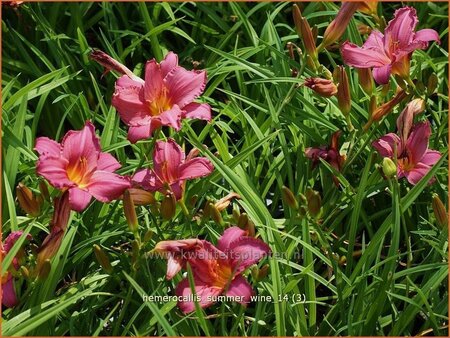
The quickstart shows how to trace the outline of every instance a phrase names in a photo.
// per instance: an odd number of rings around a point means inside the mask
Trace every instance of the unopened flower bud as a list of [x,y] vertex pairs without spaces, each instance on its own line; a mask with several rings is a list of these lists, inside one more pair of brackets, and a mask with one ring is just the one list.
[[323,97],[329,97],[334,96],[337,92],[338,90],[336,86],[333,82],[334,81],[326,79],[320,78],[307,78],[304,83],[305,86],[311,89],[319,95]]
[[245,228],[245,229],[247,232],[249,237],[255,237],[256,235],[255,224],[249,219]]
[[254,265],[250,268],[250,271],[253,279],[256,281],[257,281],[259,273],[259,268],[256,264]]
[[341,267],[342,266],[346,264],[346,256],[341,256],[339,259],[338,263]]
[[21,266],[20,269],[21,275],[26,279],[28,279],[30,277],[30,273],[28,269],[24,266]]
[[48,189],[47,183],[43,180],[40,180],[39,183],[39,188],[41,195],[46,201],[50,201],[50,195]]
[[221,214],[217,207],[213,204],[211,204],[210,207],[210,215],[212,220],[217,224],[221,226],[224,226],[224,222]]
[[357,9],[359,5],[357,2],[343,2],[340,8],[336,17],[330,24],[325,31],[321,45],[321,48],[325,48],[338,40],[344,33],[354,13]]
[[25,212],[31,216],[35,217],[39,215],[41,206],[42,203],[30,189],[20,182],[16,188],[16,193],[18,201],[20,206]]
[[172,193],[165,195],[165,196],[162,201],[160,210],[162,218],[165,220],[169,220],[172,219],[175,214],[176,210],[176,201],[175,197],[173,193]]
[[194,207],[196,204],[198,200],[198,195],[193,195],[189,200],[189,205],[190,207]]
[[388,178],[390,178],[397,174],[397,168],[395,164],[390,158],[386,157],[383,158],[382,166],[383,174]]
[[339,66],[336,70],[336,74],[338,85],[337,95],[339,107],[344,115],[347,117],[351,109],[351,103],[350,88],[348,79],[347,74],[343,66]]
[[269,270],[269,264],[265,264],[259,269],[258,278],[257,276],[257,281],[261,281],[262,280],[266,277],[267,277]]
[[320,74],[322,74],[326,80],[331,80],[333,79],[333,75],[331,71],[326,67],[322,65],[320,65],[319,70]]
[[372,31],[372,28],[369,26],[361,23],[357,25],[358,32],[362,35],[370,35]]
[[41,280],[45,280],[48,276],[51,270],[51,264],[50,259],[46,259],[42,264],[40,267],[40,269],[38,271],[38,279]]
[[123,195],[123,206],[125,217],[127,221],[129,228],[133,233],[137,231],[138,229],[138,223],[137,216],[133,200],[132,200],[130,192],[126,189]]
[[100,50],[93,50],[90,55],[91,59],[92,59],[101,65],[105,68],[104,74],[108,73],[111,69],[119,73],[119,74],[126,75],[132,79],[137,79],[138,77],[129,69],[124,65],[110,56],[104,52]]
[[145,242],[149,242],[153,236],[154,232],[150,229],[145,233],[143,240]]
[[139,188],[130,188],[128,189],[127,189],[134,204],[135,205],[152,205],[156,203],[156,201],[153,193]]
[[359,81],[361,86],[366,94],[371,95],[373,91],[374,87],[372,72],[369,68],[359,68],[361,69],[357,69],[359,77]]
[[428,79],[427,90],[427,94],[428,96],[434,93],[437,87],[438,83],[438,78],[436,74],[434,73],[432,73]]
[[246,228],[248,221],[249,221],[248,216],[246,213],[241,213],[238,219],[238,223],[237,224],[239,228],[244,229]]
[[284,186],[282,188],[282,198],[285,204],[289,206],[291,208],[295,210],[299,209],[298,208],[298,203],[293,193],[288,187]]
[[234,192],[232,192],[230,193],[215,203],[215,207],[220,211],[222,211],[228,207],[231,202],[232,199],[237,198],[235,199],[240,199],[240,195]]
[[312,30],[307,20],[302,15],[297,5],[293,5],[293,15],[294,21],[296,28],[296,30],[299,36],[303,41],[307,54],[311,56],[315,60],[317,56],[315,41]]
[[134,240],[131,242],[132,250],[132,262],[133,268],[137,268],[136,264],[138,260],[139,256],[140,249],[140,245],[138,240]]
[[237,208],[233,208],[232,213],[233,218],[236,224],[237,223],[238,223],[239,218],[241,214],[240,212]]
[[100,246],[94,243],[93,248],[96,259],[102,268],[109,274],[111,274],[113,270],[108,256]]
[[441,227],[447,226],[448,224],[448,214],[444,204],[442,202],[437,194],[433,194],[432,201],[432,206],[433,210],[436,220],[437,224]]
[[203,219],[204,221],[208,221],[211,215],[211,205],[213,205],[209,199],[206,200],[205,206],[203,210]]
[[316,217],[320,214],[321,208],[321,198],[319,192],[312,190],[314,189],[308,188],[305,193],[307,200],[307,202],[308,210],[311,216]]

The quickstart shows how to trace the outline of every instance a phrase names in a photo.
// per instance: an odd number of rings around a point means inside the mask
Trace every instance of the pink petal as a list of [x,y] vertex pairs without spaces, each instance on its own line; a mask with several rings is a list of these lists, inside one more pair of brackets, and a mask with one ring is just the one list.
[[[183,194],[183,189],[182,185],[183,181],[178,181],[170,185],[171,191],[173,192],[176,199],[176,200],[180,200],[182,198]],[[161,190],[161,188],[158,189]]]
[[102,202],[109,202],[120,197],[126,189],[131,188],[130,179],[127,177],[121,176],[116,174],[104,171],[95,171],[91,177],[87,188],[90,194],[91,194],[98,200]]
[[[136,86],[134,85],[125,87],[121,87],[116,84],[116,90],[112,97],[111,103],[118,112],[123,122],[130,126],[136,126],[148,124],[150,117],[148,104],[145,103],[143,86]],[[128,82],[132,81],[126,76],[124,76],[117,81],[123,78],[128,79],[125,81],[120,82]]]
[[433,150],[427,150],[427,151],[424,155],[420,161],[421,164],[426,164],[424,165],[432,166],[436,163],[438,162],[442,155],[441,155],[439,151]]
[[394,18],[388,24],[385,30],[385,48],[387,49],[394,44],[398,44],[398,48],[402,49],[412,42],[414,36],[414,32],[416,25],[417,27],[418,20],[415,9],[411,7],[403,7],[395,11]]
[[[2,250],[6,253],[8,253],[11,249],[17,240],[22,236],[23,232],[24,231],[18,230],[20,231],[14,231],[9,234],[5,240],[3,246]],[[33,237],[29,234],[27,234],[27,239],[31,239]]]
[[206,158],[202,157],[198,157],[190,160],[180,165],[179,170],[179,179],[184,180],[188,179],[192,179],[209,175],[214,169],[214,167],[210,161]]
[[387,84],[389,81],[390,73],[391,75],[392,66],[391,64],[387,64],[387,65],[373,69],[373,76],[375,80],[378,84]]
[[151,124],[146,124],[148,125],[135,126],[131,126],[128,131],[128,137],[127,135],[128,140],[132,143],[135,143],[140,140],[144,139],[148,139],[151,135],[152,127],[151,129]]
[[162,77],[165,78],[172,70],[178,66],[178,56],[174,53],[171,51],[166,55],[165,60],[161,61],[161,69]]
[[373,142],[372,145],[378,152],[382,157],[386,157],[393,158],[394,156],[394,151],[395,145],[397,148],[397,155],[400,155],[402,152],[400,141],[400,139],[397,134],[391,133],[390,133],[385,135],[379,139]]
[[75,184],[69,180],[67,176],[66,169],[68,165],[68,161],[64,158],[59,157],[59,158],[48,156],[41,156],[37,162],[36,169],[38,175],[42,176],[54,187],[60,189],[65,187],[69,187]]
[[203,104],[193,102],[186,105],[183,109],[183,118],[198,119],[206,120],[206,121],[210,122],[211,120],[211,108],[209,104],[207,104],[203,103]]
[[169,91],[169,93],[172,103],[177,104],[182,109],[188,104],[190,103],[202,93],[206,84],[206,72],[204,71],[199,72],[193,71],[189,71],[181,67],[178,67],[174,69],[166,76],[164,80]]
[[178,170],[179,166],[183,163],[185,159],[185,155],[180,146],[172,139],[168,139],[168,142],[161,141],[157,141],[155,147],[153,158],[154,170],[157,176],[162,180],[166,181],[167,183],[171,183],[178,180]]
[[438,44],[440,44],[439,34],[434,30],[432,29],[423,29],[421,30],[420,30],[415,33],[414,40],[419,41],[426,42],[433,41],[437,41]]
[[169,280],[171,279],[181,270],[183,261],[181,258],[177,257],[176,258],[173,254],[169,254],[168,258],[167,265],[166,279]]
[[140,186],[145,190],[154,191],[158,190],[162,187],[163,183],[158,179],[153,171],[154,170],[145,169],[139,171],[132,176],[132,181]]
[[373,49],[379,51],[384,51],[384,43],[383,41],[384,35],[380,32],[376,30],[373,30],[367,39],[364,43],[362,47],[365,49]]
[[[195,285],[195,291],[198,298],[198,302],[201,308],[205,308],[210,306],[216,302],[213,301],[213,297],[216,297],[222,293],[223,289],[206,284],[194,279]],[[178,297],[182,297],[187,301],[179,301],[177,304],[180,309],[183,313],[187,313],[195,311],[195,303],[191,300],[195,300],[191,290],[188,279],[183,279],[176,287],[175,293]]]
[[228,256],[237,274],[241,272],[251,265],[256,263],[260,261],[263,257],[269,254],[271,250],[267,244],[260,240],[250,237],[243,237],[231,243],[229,249]]
[[410,102],[406,106],[397,119],[396,125],[397,127],[397,132],[400,136],[401,140],[405,143],[410,133],[413,123],[414,117],[425,109],[425,103],[423,99],[415,99]]
[[178,105],[174,104],[171,109],[163,112],[156,118],[160,121],[160,124],[165,126],[169,126],[173,128],[177,131],[181,129],[181,122],[182,112]]
[[97,169],[100,170],[108,171],[113,172],[117,170],[121,167],[121,165],[111,154],[102,152],[99,156],[97,164]]
[[40,137],[36,139],[36,144],[34,149],[40,154],[38,155],[49,155],[55,157],[59,157],[61,154],[61,147],[59,143],[46,137]]
[[362,68],[381,67],[391,63],[390,59],[384,52],[384,50],[376,50],[373,48],[367,49],[359,47],[352,43],[348,42],[344,42],[341,49],[342,56],[345,64],[358,68]]
[[251,296],[254,295],[254,291],[251,286],[247,281],[242,275],[237,275],[230,284],[228,290],[226,291],[226,295],[232,297],[233,297],[237,300],[240,299],[239,303],[243,304],[247,304],[251,302]]
[[231,243],[241,238],[242,237],[247,235],[247,232],[243,230],[236,226],[234,226],[225,230],[223,234],[218,240],[217,248],[222,251],[225,252],[229,249]]
[[162,73],[160,69],[160,66],[154,59],[147,62],[145,70],[145,84],[144,89],[145,101],[150,102],[159,99],[159,98],[164,87]]
[[18,304],[18,300],[16,296],[14,285],[14,280],[11,274],[11,273],[8,272],[7,280],[6,281],[2,286],[2,304],[7,307],[11,308],[17,305]]
[[116,81],[115,85],[116,89],[121,88],[136,87],[139,89],[141,89],[142,88],[144,84],[144,80],[141,79],[137,77],[130,78],[129,76],[122,76]]
[[96,134],[94,125],[89,121],[87,121],[83,129],[78,131],[72,130],[66,133],[61,143],[63,157],[69,161],[69,165],[78,165],[81,158],[85,158],[87,162],[87,166],[86,170],[88,171],[96,166],[99,152],[101,152],[99,140]]
[[431,134],[431,130],[430,125],[428,121],[422,122],[415,125],[413,127],[406,143],[406,148],[410,162],[415,163],[419,163],[427,151],[428,147],[428,141]]
[[404,172],[404,174],[410,184],[415,185],[428,173],[431,168],[430,166],[421,163],[417,163],[414,168],[411,170]]
[[69,201],[71,209],[78,212],[82,212],[88,205],[91,201],[92,197],[90,193],[84,190],[80,189],[76,187],[73,187],[69,189]]

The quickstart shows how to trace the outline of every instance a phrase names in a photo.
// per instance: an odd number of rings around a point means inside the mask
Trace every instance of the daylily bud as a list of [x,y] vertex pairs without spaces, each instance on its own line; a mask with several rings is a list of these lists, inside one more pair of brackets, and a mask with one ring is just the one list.
[[155,204],[156,202],[155,197],[154,199],[154,194],[145,190],[137,188],[131,188],[127,190],[129,193],[134,204],[135,205],[142,205]]
[[308,210],[311,216],[316,217],[320,214],[321,208],[321,198],[319,192],[312,190],[314,189],[308,188],[305,193],[307,200],[307,202]]
[[39,189],[41,194],[46,201],[50,201],[50,196],[46,182],[44,180],[40,180],[39,183]]
[[253,279],[256,281],[257,281],[259,273],[259,268],[256,264],[254,265],[250,268],[250,271]]
[[46,259],[42,264],[42,265],[38,271],[38,279],[41,280],[45,280],[48,276],[51,270],[51,264],[50,259]]
[[301,12],[299,8],[295,3],[293,6],[293,18],[296,30],[297,33],[300,38],[302,38],[302,34],[301,23],[302,16]]
[[240,211],[236,208],[233,208],[232,213],[233,218],[236,224],[237,223],[238,223],[239,218],[241,214],[240,215]]
[[207,200],[205,204],[205,206],[203,212],[203,217],[204,221],[210,220],[209,219],[211,215],[211,205],[213,205],[210,200]]
[[152,230],[151,229],[147,231],[144,236],[143,241],[145,242],[149,242],[153,236],[153,234],[154,234]]
[[360,84],[366,94],[371,95],[374,89],[373,78],[371,70],[367,68],[358,68],[357,71],[358,71],[359,79]]
[[288,187],[284,186],[282,188],[282,198],[285,204],[289,206],[291,208],[295,210],[299,209],[298,208],[298,203],[293,193]]
[[264,264],[259,270],[258,276],[257,277],[257,281],[260,281],[266,277],[267,277],[269,270],[269,264]]
[[256,233],[255,226],[255,224],[249,219],[245,228],[245,229],[247,232],[249,237],[255,237]]
[[318,94],[323,97],[330,97],[336,94],[338,90],[335,84],[331,80],[320,78],[307,78],[304,83],[305,86],[311,89]]
[[24,266],[21,266],[20,269],[20,271],[22,275],[25,279],[28,279],[30,276],[29,270]]
[[244,229],[247,225],[249,218],[248,220],[248,215],[245,213],[241,213],[238,219],[238,223],[237,224],[239,228]]
[[358,24],[357,26],[358,32],[362,35],[370,35],[371,31],[372,33],[372,28],[370,26],[363,24]]
[[93,247],[94,252],[96,259],[102,268],[109,274],[111,274],[113,270],[108,255],[104,252],[102,248],[96,244],[94,244]]
[[241,198],[240,195],[234,192],[232,192],[230,193],[215,203],[215,207],[220,211],[222,211],[228,207],[231,202],[232,199],[237,198],[235,199],[239,199]]
[[437,87],[438,83],[438,78],[436,74],[434,73],[432,73],[428,79],[427,90],[427,94],[428,96],[434,93]]
[[215,205],[211,204],[210,209],[211,215],[210,215],[212,220],[217,224],[221,226],[224,226],[224,222],[222,216],[220,212]]
[[35,217],[39,215],[42,202],[39,201],[31,190],[20,182],[16,188],[16,193],[18,201],[20,206],[25,212],[31,216]]
[[444,204],[442,202],[437,194],[433,194],[432,201],[432,206],[433,210],[437,223],[440,227],[443,227],[448,225],[448,214]]
[[343,66],[338,66],[337,71],[337,75],[338,89],[337,93],[338,103],[339,107],[344,115],[347,116],[351,109],[351,103],[350,88],[348,79],[347,74]]
[[362,2],[358,2],[358,6],[357,11],[370,15],[372,15],[372,16],[377,14],[377,11],[378,1],[373,0],[369,0],[369,1]]
[[295,26],[296,26],[296,30],[299,36],[303,41],[307,54],[311,56],[311,58],[316,59],[317,55],[315,41],[311,28],[307,20],[301,14],[300,10],[297,5],[293,5],[293,14]]
[[316,63],[312,57],[308,54],[306,56],[306,62],[307,66],[313,70],[314,71],[318,70],[317,69],[317,67]]
[[176,209],[176,201],[175,197],[173,193],[171,193],[166,195],[162,201],[160,211],[161,211],[161,215],[164,220],[169,220],[175,215]]
[[342,266],[346,264],[346,256],[341,256],[339,259],[338,263],[341,267]]
[[374,121],[378,121],[379,120],[384,116],[391,112],[394,107],[402,101],[408,96],[406,92],[404,90],[400,90],[393,98],[376,109],[371,116],[368,122],[363,128],[366,131]]
[[132,260],[133,268],[137,268],[136,267],[135,265],[138,259],[140,250],[140,245],[138,241],[139,240],[134,240],[131,242],[132,248]]
[[119,62],[104,52],[100,50],[93,50],[90,55],[91,58],[101,65],[106,69],[104,73],[105,74],[112,70],[116,71],[122,75],[126,75],[132,79],[138,78],[137,76],[133,74],[133,72],[124,65]]
[[341,7],[335,19],[328,26],[323,36],[323,40],[321,44],[322,48],[324,48],[335,42],[342,36],[346,29],[354,13],[358,9],[359,4],[355,2],[343,2]]
[[190,207],[194,207],[196,204],[198,200],[198,195],[193,195],[189,200],[189,205]]
[[129,228],[134,234],[138,229],[138,221],[136,212],[133,200],[129,191],[125,189],[123,196],[123,208],[125,216],[126,219],[129,226]]
[[326,80],[331,80],[333,79],[333,75],[331,71],[326,67],[322,65],[320,65],[319,70],[320,74],[322,74]]
[[383,158],[382,166],[383,174],[388,178],[390,178],[397,174],[397,168],[395,164],[390,158],[386,157]]

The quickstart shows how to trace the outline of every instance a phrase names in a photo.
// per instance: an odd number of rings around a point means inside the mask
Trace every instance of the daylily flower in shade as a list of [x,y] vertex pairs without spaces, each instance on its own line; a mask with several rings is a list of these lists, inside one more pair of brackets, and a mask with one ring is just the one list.
[[102,202],[109,202],[121,196],[124,190],[131,186],[129,178],[112,173],[121,167],[120,163],[110,154],[101,152],[99,140],[95,133],[94,125],[88,120],[81,131],[69,131],[64,137],[61,144],[46,137],[39,137],[36,142],[35,149],[40,155],[37,165],[37,173],[47,179],[53,187],[63,190],[69,189],[69,200],[72,210],[81,211],[85,209],[93,197]]
[[304,83],[305,86],[311,89],[319,95],[323,97],[330,97],[335,95],[338,91],[337,87],[333,82],[332,80],[320,78],[307,78]]
[[431,132],[430,123],[427,121],[418,123],[413,126],[412,121],[415,114],[419,113],[424,109],[420,101],[413,100],[405,109],[399,117],[397,121],[397,126],[399,135],[392,133],[387,134],[374,142],[372,144],[381,156],[393,159],[397,157],[397,174],[398,178],[406,177],[409,183],[414,185],[418,183],[423,176],[425,176],[435,163],[440,159],[441,155],[438,151],[434,150],[428,149],[428,143]]
[[437,41],[439,44],[439,35],[434,29],[424,29],[414,32],[418,22],[415,8],[409,7],[404,7],[397,10],[394,15],[394,19],[390,21],[383,34],[375,29],[361,48],[350,42],[343,43],[341,52],[345,63],[356,68],[373,68],[373,76],[377,83],[382,84],[388,83],[390,74],[396,74],[404,78],[408,78],[411,54],[414,50],[427,48],[429,41]]
[[161,141],[156,142],[153,158],[153,169],[145,169],[138,172],[133,176],[132,180],[143,188],[149,191],[159,191],[166,194],[168,190],[174,193],[176,199],[178,200],[182,198],[184,188],[183,185],[186,180],[207,176],[215,169],[212,164],[207,158],[201,157],[194,157],[189,156],[185,159],[185,154],[177,143],[173,139],[169,139],[167,142]]
[[[14,284],[14,280],[13,276],[11,272],[7,272],[1,279],[2,289],[2,304],[7,307],[13,307],[18,304],[18,300],[16,294]],[[10,233],[3,243],[0,243],[0,254],[2,259],[6,256],[13,246],[16,241],[20,238],[24,231],[15,231]],[[19,263],[17,255],[13,260],[11,265],[15,270],[19,270]],[[30,234],[27,234],[27,240],[32,238]]]
[[[214,298],[222,294],[232,297],[242,304],[248,304],[254,292],[251,286],[242,275],[245,269],[259,262],[262,258],[270,253],[270,249],[267,244],[258,239],[247,236],[247,232],[237,227],[232,227],[227,229],[218,241],[217,247],[205,240],[199,240],[193,239],[181,241],[166,241],[158,243],[155,251],[168,253],[174,257],[178,257],[178,265],[171,263],[173,267],[169,276],[170,278],[175,275],[172,271],[178,271],[188,263],[192,269],[196,295],[200,306],[205,308],[215,303]],[[178,302],[178,306],[185,314],[195,310],[194,298],[187,277],[177,285],[175,292],[177,296],[183,298]],[[170,260],[167,267],[169,271]],[[187,253],[182,251],[187,248]]]
[[[211,121],[211,107],[207,104],[193,102],[204,90],[206,83],[206,71],[189,71],[178,65],[178,56],[170,51],[161,63],[157,63],[154,59],[147,62],[145,69],[145,81],[127,73],[117,80],[112,100],[112,104],[117,110],[123,122],[129,126],[128,139],[134,143],[139,140],[149,138],[154,130],[162,126],[169,126],[177,130],[181,129],[181,120],[187,118],[196,118]],[[109,66],[114,69],[118,68],[116,64]]]

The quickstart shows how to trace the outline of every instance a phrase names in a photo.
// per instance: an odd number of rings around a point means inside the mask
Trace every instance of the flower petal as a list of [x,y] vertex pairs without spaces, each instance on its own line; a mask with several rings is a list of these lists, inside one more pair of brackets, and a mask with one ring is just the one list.
[[17,305],[18,304],[18,300],[16,296],[14,285],[14,280],[11,273],[8,272],[7,278],[6,282],[2,284],[2,304],[7,307],[11,308]]
[[147,169],[143,169],[134,174],[132,178],[132,182],[137,184],[143,188],[145,190],[154,191],[159,190],[162,186],[163,185],[161,181],[157,178],[153,170]]
[[247,236],[247,232],[243,230],[236,226],[234,226],[225,230],[221,237],[218,240],[217,248],[222,251],[225,252],[229,249],[231,243],[239,239],[244,236]]
[[173,254],[169,254],[167,260],[167,264],[166,279],[169,280],[173,278],[181,269],[182,268],[183,260],[179,257],[174,256]]
[[77,187],[73,187],[69,189],[69,202],[71,209],[78,212],[82,212],[88,205],[91,201],[92,197],[90,193]]
[[145,101],[150,102],[156,100],[158,100],[164,87],[162,72],[161,71],[160,66],[154,59],[146,62],[145,75],[145,82],[144,91]]
[[[2,250],[6,253],[8,253],[11,249],[17,240],[22,236],[23,232],[24,231],[19,230],[17,231],[13,231],[8,235],[3,244]],[[32,238],[31,234],[27,234],[27,239],[31,239]]]
[[379,50],[372,48],[367,48],[369,49],[359,47],[356,45],[347,41],[342,46],[341,51],[344,62],[345,63],[356,68],[362,68],[381,67],[391,63],[390,58],[385,54],[384,50]]
[[414,38],[415,41],[427,42],[432,41],[436,41],[439,45],[440,43],[439,35],[435,30],[431,29],[423,29],[416,32]]
[[432,166],[436,163],[438,162],[441,157],[442,156],[440,152],[435,150],[427,150],[427,151],[424,155],[420,161],[420,163],[430,166]]
[[178,66],[178,56],[174,53],[171,51],[166,55],[165,60],[161,61],[161,69],[162,77],[165,78],[172,70]]
[[241,272],[251,265],[256,263],[260,261],[264,256],[268,255],[271,251],[268,245],[261,240],[246,236],[239,239],[231,243],[229,249],[228,256],[237,274]]
[[102,152],[99,156],[97,164],[97,169],[100,170],[108,171],[113,172],[117,170],[121,167],[121,165],[111,154]]
[[415,185],[428,173],[431,168],[430,166],[421,163],[417,163],[414,168],[408,171],[404,172],[404,174],[410,184]]
[[409,161],[415,164],[419,163],[427,151],[428,147],[428,141],[431,134],[431,130],[430,125],[428,121],[422,122],[415,125],[413,127],[406,143],[406,148],[408,155]]
[[247,304],[251,302],[251,296],[254,295],[254,291],[251,286],[247,281],[242,275],[237,275],[234,279],[230,284],[228,290],[226,291],[226,295],[238,299],[237,297],[239,297],[241,301],[238,302],[242,304]]
[[136,126],[148,124],[150,117],[148,105],[145,103],[143,86],[131,85],[122,87],[117,84],[120,80],[123,83],[129,83],[134,80],[129,79],[128,76],[122,76],[116,83],[116,90],[112,97],[111,103],[118,112],[123,122],[130,126]]
[[373,70],[373,76],[375,80],[378,84],[387,84],[389,81],[390,73],[391,75],[392,65],[390,64],[384,65],[386,66],[375,68]]
[[46,137],[40,137],[36,139],[36,144],[34,150],[38,152],[40,156],[41,155],[49,155],[55,157],[59,157],[61,154],[61,147],[59,143]]
[[144,139],[148,139],[151,135],[152,130],[151,125],[152,124],[146,124],[148,125],[134,126],[130,126],[128,133],[127,138],[131,143],[135,143],[140,140]]
[[83,128],[83,129],[76,131],[72,130],[66,133],[61,143],[62,151],[62,156],[68,160],[70,166],[78,165],[81,158],[85,158],[87,162],[87,171],[96,166],[99,152],[101,151],[99,139],[95,133],[95,126],[88,120]]
[[383,41],[384,35],[380,32],[376,30],[373,30],[363,45],[363,48],[368,49],[372,48],[379,51],[383,51],[384,49],[384,43]]
[[402,49],[408,46],[413,40],[415,27],[417,26],[418,20],[415,9],[411,7],[403,7],[396,10],[394,14],[394,18],[389,22],[385,30],[385,48],[388,49],[394,44],[398,44],[398,49]]
[[180,165],[179,170],[179,179],[184,180],[188,179],[192,179],[209,175],[214,169],[214,167],[210,161],[206,158],[202,157],[197,157],[199,158],[194,158]]
[[68,165],[68,160],[61,157],[41,156],[37,162],[36,169],[38,175],[42,176],[54,187],[60,189],[64,187],[69,187],[75,184],[69,180],[67,176],[66,169]]
[[[195,292],[198,298],[198,302],[201,308],[205,308],[210,306],[216,302],[212,299],[222,293],[223,289],[217,287],[211,286],[195,279],[194,278],[195,286]],[[187,313],[191,312],[195,310],[194,295],[192,294],[188,279],[183,279],[176,287],[175,293],[178,297],[182,297],[181,301],[178,301],[177,305],[183,313]]]
[[153,158],[154,170],[156,175],[162,180],[168,183],[178,180],[178,170],[179,166],[183,163],[185,159],[185,155],[180,146],[172,139],[168,139],[168,142],[161,141],[157,141],[155,147]]
[[87,187],[89,193],[93,195],[96,199],[102,202],[109,202],[120,197],[126,189],[131,187],[130,179],[128,177],[117,175],[117,174],[99,170],[94,172]]
[[200,119],[205,120],[209,122],[211,121],[211,108],[209,104],[203,103],[202,104],[193,102],[186,105],[183,109],[183,113],[182,117],[184,118],[195,119]]
[[169,126],[175,129],[176,130],[180,130],[181,126],[181,122],[182,112],[178,105],[176,105],[176,104],[172,106],[170,110],[164,111],[156,118],[160,121],[160,124],[165,126]]
[[198,71],[189,71],[181,67],[176,67],[166,76],[164,80],[169,91],[169,95],[172,103],[177,104],[182,109],[188,104],[190,103],[202,93],[206,84],[206,72],[204,71],[196,72]]
[[378,152],[382,157],[386,157],[393,158],[394,156],[394,148],[397,147],[397,153],[398,155],[402,153],[401,148],[400,139],[397,134],[392,133],[390,133],[385,135],[379,139],[373,142],[372,145]]

